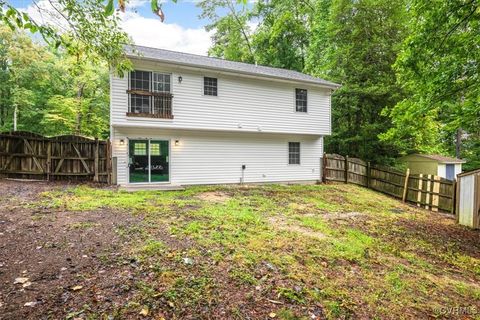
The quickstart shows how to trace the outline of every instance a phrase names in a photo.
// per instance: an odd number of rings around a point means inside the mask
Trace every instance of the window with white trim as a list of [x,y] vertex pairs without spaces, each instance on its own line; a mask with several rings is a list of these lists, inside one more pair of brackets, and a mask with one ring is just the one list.
[[296,112],[302,112],[306,113],[307,111],[307,90],[305,89],[301,89],[297,88],[296,90],[295,88],[296,98]]
[[204,78],[204,95],[217,96],[218,94],[218,82],[217,78],[205,77]]
[[290,142],[288,143],[289,153],[289,164],[300,164],[300,142]]
[[130,73],[129,90],[128,89],[130,106],[129,107],[129,115],[141,114],[141,116],[145,116],[161,118],[172,118],[172,104],[171,83],[171,74],[136,70]]
[[152,73],[153,79],[153,92],[165,92],[169,93],[170,91],[170,81],[171,79],[170,74]]

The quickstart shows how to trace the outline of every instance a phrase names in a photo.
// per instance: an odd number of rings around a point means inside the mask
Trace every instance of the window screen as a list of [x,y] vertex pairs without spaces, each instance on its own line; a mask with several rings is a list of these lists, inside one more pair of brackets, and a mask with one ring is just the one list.
[[289,164],[300,164],[300,143],[298,142],[289,142]]
[[298,89],[297,87],[296,92],[296,111],[299,112],[307,112],[307,90],[303,89]]
[[204,95],[206,95],[217,96],[218,92],[217,87],[217,78],[204,77]]

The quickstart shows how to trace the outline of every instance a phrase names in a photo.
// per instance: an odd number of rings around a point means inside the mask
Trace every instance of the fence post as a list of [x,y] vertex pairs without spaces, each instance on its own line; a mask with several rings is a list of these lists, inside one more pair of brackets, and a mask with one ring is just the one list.
[[99,142],[98,138],[95,138],[95,142],[94,159],[94,182],[99,182]]
[[426,202],[425,208],[429,210],[431,210],[431,191],[432,193],[431,186],[432,186],[431,181],[431,175],[427,175],[427,180],[426,191],[427,191],[426,195],[426,199],[425,204]]
[[432,205],[431,210],[437,212],[439,211],[440,191],[440,188],[441,180],[439,176],[434,175],[433,178],[433,184],[431,202]]
[[410,174],[410,170],[411,169],[407,168],[406,173],[404,185],[403,195],[402,197],[402,201],[405,202],[406,200],[407,195],[408,191],[408,183]]
[[423,174],[419,174],[418,190],[417,193],[417,206],[419,207],[421,206],[421,202],[423,190],[423,182],[422,177],[423,179]]
[[105,156],[106,158],[106,162],[107,178],[107,184],[112,184],[112,171],[113,165],[112,167],[111,148],[111,144],[110,139],[107,139],[106,144],[106,149],[105,147],[106,152]]
[[458,218],[457,213],[458,213],[457,206],[457,202],[459,202],[458,195],[458,183],[457,179],[454,179],[454,182],[452,188],[453,190],[452,205],[451,213],[455,215],[456,217],[457,222],[458,222]]
[[326,165],[327,163],[326,154],[324,151],[322,161],[322,182],[325,183],[326,181]]
[[47,181],[50,181],[51,175],[50,177],[51,169],[51,142],[52,141],[48,140],[47,145],[47,160],[46,165]]
[[345,166],[344,164],[345,170],[345,183],[349,184],[348,183],[348,170],[349,172],[348,168],[349,170],[348,165],[348,155],[346,155],[345,158]]
[[367,188],[370,188],[370,184],[371,172],[371,166],[370,162],[367,162]]

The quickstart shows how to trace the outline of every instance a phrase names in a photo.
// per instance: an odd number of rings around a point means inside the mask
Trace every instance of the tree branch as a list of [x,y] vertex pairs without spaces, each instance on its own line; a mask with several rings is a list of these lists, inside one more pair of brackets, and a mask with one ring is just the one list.
[[253,51],[250,41],[245,29],[243,28],[243,24],[238,16],[234,6],[231,1],[227,1],[227,4],[231,12],[231,13],[237,22],[241,32],[246,42],[249,52],[252,57],[254,61],[255,64],[256,62],[256,58]]

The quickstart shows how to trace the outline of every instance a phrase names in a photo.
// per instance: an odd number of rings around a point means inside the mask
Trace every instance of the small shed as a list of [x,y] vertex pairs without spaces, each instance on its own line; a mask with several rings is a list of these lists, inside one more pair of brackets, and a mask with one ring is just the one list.
[[450,180],[454,180],[458,174],[462,173],[462,164],[466,162],[461,159],[439,155],[415,154],[411,154],[398,159],[402,162],[406,163],[412,174],[427,174],[439,176],[446,179]]
[[457,177],[458,180],[457,185],[456,195],[457,200],[456,217],[459,224],[475,228],[480,228],[480,170],[479,170],[459,174]]

